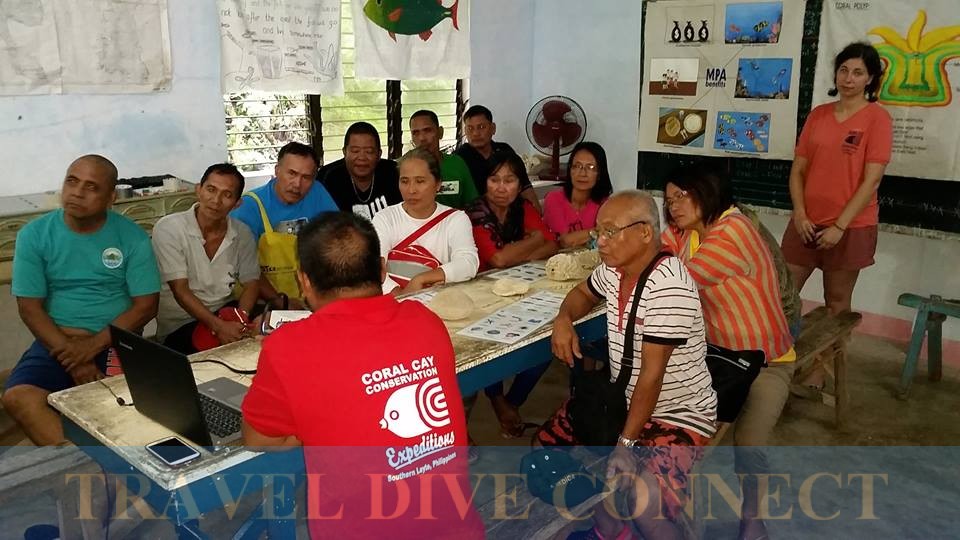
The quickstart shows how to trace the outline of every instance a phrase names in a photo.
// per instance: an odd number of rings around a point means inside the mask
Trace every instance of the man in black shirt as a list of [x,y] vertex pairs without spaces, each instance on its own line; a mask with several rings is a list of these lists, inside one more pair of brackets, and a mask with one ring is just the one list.
[[[455,153],[461,157],[467,164],[481,197],[486,191],[487,178],[490,174],[490,162],[495,155],[502,153],[516,153],[509,144],[491,140],[496,132],[496,125],[492,119],[492,113],[487,107],[480,105],[474,105],[467,109],[463,117],[463,126],[467,139],[467,143],[460,146]],[[540,205],[536,194],[528,179],[524,179],[521,188],[521,196],[531,202],[539,213]]]
[[325,187],[341,211],[348,211],[369,219],[380,210],[403,201],[398,187],[399,179],[396,161],[381,158],[382,153],[379,134],[374,126],[365,122],[357,122],[350,126],[345,134],[343,152],[344,158],[323,166],[317,173],[317,178]]

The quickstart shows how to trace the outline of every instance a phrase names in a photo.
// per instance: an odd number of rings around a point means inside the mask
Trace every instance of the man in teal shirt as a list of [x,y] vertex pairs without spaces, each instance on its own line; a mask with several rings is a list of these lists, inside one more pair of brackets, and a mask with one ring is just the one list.
[[109,324],[136,331],[157,315],[160,278],[149,237],[137,224],[108,209],[114,201],[118,173],[114,164],[100,155],[87,155],[76,160],[68,168],[61,192],[62,208],[46,214],[27,224],[17,235],[13,265],[12,294],[16,296],[20,317],[36,339],[11,372],[2,396],[3,406],[36,445],[60,444],[64,437],[59,417],[47,404],[47,394],[103,378],[106,370],[107,352],[111,344]]
[[412,115],[409,125],[414,146],[424,149],[434,154],[440,164],[440,170],[442,178],[440,190],[436,198],[436,202],[455,208],[462,209],[479,196],[468,166],[460,156],[453,154],[443,154],[440,150],[440,144],[443,134],[443,129],[436,114],[428,110],[419,110]]

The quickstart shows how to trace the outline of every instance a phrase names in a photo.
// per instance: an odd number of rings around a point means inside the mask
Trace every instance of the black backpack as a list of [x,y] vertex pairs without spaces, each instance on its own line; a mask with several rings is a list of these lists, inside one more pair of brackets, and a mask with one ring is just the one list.
[[661,251],[644,270],[638,279],[626,325],[624,352],[620,371],[616,380],[611,383],[609,361],[600,370],[584,371],[582,361],[575,360],[572,376],[572,396],[567,405],[567,412],[575,439],[581,444],[588,446],[615,446],[626,422],[628,408],[625,392],[631,377],[635,353],[634,348],[635,323],[638,306],[643,288],[652,270],[670,254]]

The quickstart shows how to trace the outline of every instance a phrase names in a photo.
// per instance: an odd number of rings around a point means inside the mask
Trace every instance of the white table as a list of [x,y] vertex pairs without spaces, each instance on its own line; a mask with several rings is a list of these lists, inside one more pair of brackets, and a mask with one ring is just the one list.
[[[303,472],[302,456],[290,457],[294,452],[258,453],[238,447],[213,454],[201,449],[202,457],[179,469],[171,469],[148,454],[144,447],[148,443],[173,435],[171,431],[136,411],[134,407],[120,407],[111,393],[99,383],[91,383],[49,395],[49,403],[62,414],[67,436],[111,472],[128,475],[130,482],[147,481],[151,486],[146,500],[156,509],[167,509],[167,514],[184,538],[204,538],[198,527],[196,510],[202,513],[224,505],[222,498],[224,477],[228,474],[299,474]],[[549,340],[551,325],[547,324],[519,342],[509,345],[459,336],[456,331],[518,300],[494,295],[490,290],[494,280],[483,275],[469,282],[447,285],[460,289],[474,301],[475,307],[471,316],[461,321],[447,322],[456,356],[458,378],[462,394],[467,395],[551,358]],[[190,356],[191,361],[212,357],[219,359],[240,370],[256,369],[261,341],[250,339]],[[252,377],[233,373],[218,364],[204,363],[193,366],[197,382],[202,383],[224,375],[249,386]],[[605,336],[605,319],[601,305],[577,324],[583,338],[593,339]],[[268,520],[249,530],[252,534],[268,526],[273,533],[286,537],[293,532],[293,523],[282,520]],[[575,281],[559,282],[542,279],[532,285],[532,291],[547,290],[565,293],[575,285]],[[104,380],[117,395],[130,398],[123,375]],[[274,515],[283,515],[280,510],[292,504],[290,499],[276,498]],[[261,489],[270,482],[266,478],[246,491]],[[189,509],[183,498],[188,496],[196,502],[196,508]]]

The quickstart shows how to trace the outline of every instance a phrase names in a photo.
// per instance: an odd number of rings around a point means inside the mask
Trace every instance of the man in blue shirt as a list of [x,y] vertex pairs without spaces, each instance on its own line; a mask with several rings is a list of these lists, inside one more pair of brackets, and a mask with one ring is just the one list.
[[139,330],[157,314],[160,280],[149,237],[138,225],[109,209],[115,198],[117,169],[108,159],[97,155],[87,155],[76,160],[68,168],[61,192],[62,207],[28,223],[17,235],[13,265],[12,294],[16,296],[20,317],[36,339],[11,372],[2,397],[3,406],[37,445],[60,444],[64,439],[59,417],[47,404],[47,394],[103,378],[106,369],[107,351],[111,344],[109,324],[131,330]]
[[230,214],[247,225],[250,229],[258,246],[258,257],[261,268],[260,297],[278,309],[301,308],[300,293],[295,276],[297,265],[295,246],[296,235],[302,225],[315,216],[326,211],[337,211],[338,207],[323,186],[314,180],[320,162],[311,147],[297,142],[291,142],[280,148],[275,169],[275,177],[266,184],[247,193],[242,197],[240,206]]

